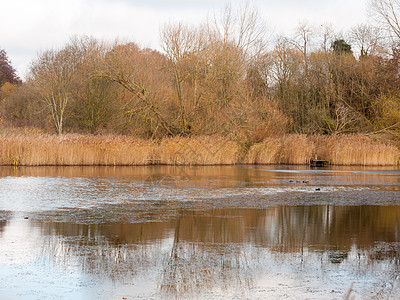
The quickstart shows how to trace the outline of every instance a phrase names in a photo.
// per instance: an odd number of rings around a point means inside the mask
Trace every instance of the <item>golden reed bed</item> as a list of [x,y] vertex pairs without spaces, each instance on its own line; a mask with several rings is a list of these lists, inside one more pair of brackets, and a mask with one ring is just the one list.
[[269,138],[258,144],[253,145],[248,152],[245,163],[252,164],[308,164],[313,160],[322,160],[327,161],[333,165],[349,165],[372,166],[386,166],[399,164],[399,149],[393,146],[377,142],[365,136],[359,134],[336,136],[312,136],[308,137],[304,135],[291,134],[278,138]]
[[62,166],[77,165],[145,165],[156,164],[179,165],[221,165],[244,164],[308,164],[312,160],[325,160],[335,165],[397,165],[399,161],[399,151],[396,147],[376,142],[362,135],[330,136],[309,136],[293,134],[270,138],[252,146],[245,152],[239,144],[219,136],[207,136],[186,138],[182,137],[166,138],[159,142],[138,139],[133,137],[121,136],[97,136],[70,134],[60,136],[43,134],[19,133],[2,133],[0,137],[0,165],[29,166],[43,166],[58,165]]

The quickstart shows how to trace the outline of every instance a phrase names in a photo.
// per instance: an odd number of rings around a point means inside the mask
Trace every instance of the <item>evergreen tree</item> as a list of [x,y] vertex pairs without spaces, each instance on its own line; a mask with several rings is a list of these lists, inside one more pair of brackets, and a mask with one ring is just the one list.
[[348,53],[352,53],[351,46],[346,41],[342,39],[337,39],[339,40],[335,40],[332,44],[332,48],[333,52],[339,54]]

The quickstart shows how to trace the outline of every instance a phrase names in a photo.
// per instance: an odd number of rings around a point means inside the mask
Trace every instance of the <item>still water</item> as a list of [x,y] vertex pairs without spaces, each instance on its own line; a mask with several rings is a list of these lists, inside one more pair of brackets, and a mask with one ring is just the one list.
[[400,299],[400,171],[395,168],[323,168],[315,169],[305,166],[249,166],[193,167],[150,166],[144,167],[64,167],[18,168],[0,167],[0,299],[164,299],[168,298],[225,299],[344,299],[348,294],[355,299]]

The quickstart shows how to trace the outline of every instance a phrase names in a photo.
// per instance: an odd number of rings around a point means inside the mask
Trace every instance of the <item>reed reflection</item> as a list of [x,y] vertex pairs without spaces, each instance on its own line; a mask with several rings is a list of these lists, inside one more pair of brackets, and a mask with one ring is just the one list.
[[319,171],[307,166],[190,166],[182,167],[160,165],[156,166],[114,167],[95,166],[65,167],[0,167],[0,178],[9,176],[18,177],[22,176],[37,177],[62,177],[71,178],[75,177],[129,179],[147,182],[152,177],[166,184],[171,184],[179,186],[216,187],[231,187],[247,185],[257,186],[266,184],[289,183],[290,180],[320,181],[341,184],[356,184],[360,183],[381,184],[396,184],[400,182],[399,170],[395,170],[391,167],[347,167],[333,166]]

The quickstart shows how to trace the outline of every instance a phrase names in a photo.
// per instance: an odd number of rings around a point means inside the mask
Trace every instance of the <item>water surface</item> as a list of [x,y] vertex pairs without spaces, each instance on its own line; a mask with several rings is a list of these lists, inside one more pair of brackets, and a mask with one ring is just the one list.
[[400,292],[400,171],[392,168],[310,168],[306,166],[250,166],[194,167],[149,166],[145,167],[74,167],[0,168],[0,299],[79,299],[196,298],[343,299],[348,292],[356,299],[396,299]]

